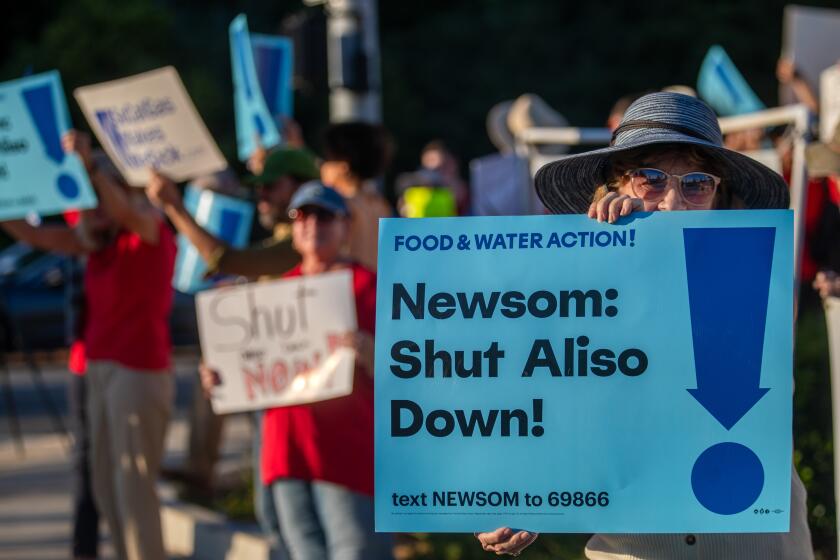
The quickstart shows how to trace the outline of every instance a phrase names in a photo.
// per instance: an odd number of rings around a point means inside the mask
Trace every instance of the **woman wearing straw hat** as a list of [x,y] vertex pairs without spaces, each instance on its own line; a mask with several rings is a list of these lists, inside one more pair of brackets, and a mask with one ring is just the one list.
[[[724,148],[716,116],[706,104],[689,96],[670,92],[645,95],[630,106],[607,148],[570,156],[544,166],[536,175],[535,186],[544,205],[555,214],[587,213],[591,218],[611,223],[636,211],[706,210],[739,208],[754,209],[781,209],[789,206],[789,192],[782,177],[746,156]],[[757,534],[625,534],[596,534],[587,542],[586,555],[590,560],[652,559],[812,559],[813,555],[807,519],[806,492],[794,469],[792,479],[790,532]],[[538,537],[535,533],[501,528],[493,532],[477,534],[485,551],[517,556]]]

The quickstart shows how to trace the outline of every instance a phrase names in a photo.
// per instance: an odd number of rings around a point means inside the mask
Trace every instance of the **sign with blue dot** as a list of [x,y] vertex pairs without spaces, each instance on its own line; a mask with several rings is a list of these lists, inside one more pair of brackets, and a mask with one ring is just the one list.
[[52,71],[0,84],[0,219],[20,218],[32,213],[44,215],[58,214],[67,209],[81,209],[93,207],[98,203],[80,159],[74,154],[65,154],[61,144],[61,136],[70,129],[70,121],[59,73]]
[[791,211],[736,211],[639,213],[610,226],[582,216],[543,216],[381,220],[380,225],[376,352],[376,527],[378,531],[466,532],[511,527],[541,532],[692,533],[785,532],[789,530],[792,465],[792,382],[793,240]]

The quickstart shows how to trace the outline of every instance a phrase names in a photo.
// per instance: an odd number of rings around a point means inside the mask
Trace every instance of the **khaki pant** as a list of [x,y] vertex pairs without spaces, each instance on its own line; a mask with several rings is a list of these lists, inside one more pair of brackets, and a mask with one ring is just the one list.
[[156,483],[164,450],[165,431],[172,411],[174,392],[174,380],[172,374],[159,372],[148,373],[129,369],[110,361],[90,361],[87,372],[89,385],[88,406],[91,435],[91,474],[95,500],[100,512],[107,521],[117,557],[121,560],[162,560],[166,558],[163,546],[160,519],[160,505],[156,490]]

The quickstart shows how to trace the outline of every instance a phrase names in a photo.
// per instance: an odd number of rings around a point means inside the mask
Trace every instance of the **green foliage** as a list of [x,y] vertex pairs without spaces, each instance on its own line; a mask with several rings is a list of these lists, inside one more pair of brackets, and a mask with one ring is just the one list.
[[831,393],[826,332],[824,313],[809,287],[803,287],[803,294],[797,327],[795,353],[794,434],[794,463],[808,491],[809,520],[813,541],[818,558],[827,560],[836,557],[835,515],[832,432]]

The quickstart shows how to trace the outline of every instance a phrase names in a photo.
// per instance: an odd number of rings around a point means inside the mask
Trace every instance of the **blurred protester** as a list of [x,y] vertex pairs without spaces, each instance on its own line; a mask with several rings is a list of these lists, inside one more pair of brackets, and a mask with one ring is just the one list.
[[289,201],[300,185],[309,180],[317,178],[319,174],[313,155],[304,149],[282,147],[269,152],[261,173],[245,181],[257,187],[257,214],[260,225],[273,232],[272,238],[249,248],[237,249],[227,246],[225,242],[212,235],[199,225],[184,207],[182,199],[174,183],[159,173],[154,172],[147,188],[147,195],[151,201],[162,209],[178,231],[194,245],[208,267],[207,275],[226,274],[254,278],[283,274],[293,267],[299,258],[291,246],[291,228],[287,214]]
[[[541,127],[565,127],[569,125],[567,119],[548,105],[543,99],[534,94],[523,94],[515,100],[501,102],[490,109],[486,121],[488,136],[499,152],[472,160],[470,164],[470,180],[472,212],[477,215],[523,215],[543,212],[542,207],[530,191],[529,161],[516,153],[516,136],[527,129]],[[538,156],[554,159],[568,151],[568,146],[558,144],[536,145]]]
[[[804,235],[800,269],[801,286],[806,287],[817,278],[818,271],[825,269],[830,270],[840,270],[840,194],[837,187],[837,177],[832,175],[830,144],[814,143],[806,148],[806,158],[808,173],[806,198],[804,213]],[[772,135],[780,161],[784,178],[790,184],[793,171],[793,137],[790,130],[784,132],[772,131]],[[800,294],[800,306],[818,305],[819,301],[812,297],[814,293],[804,289]]]
[[347,122],[330,125],[323,134],[324,160],[321,166],[321,179],[323,183],[335,189],[345,198],[350,210],[350,230],[344,251],[349,257],[372,270],[376,271],[378,247],[378,222],[380,218],[393,217],[394,211],[378,190],[374,180],[383,175],[390,161],[393,149],[390,137],[384,127],[360,122]]
[[[359,330],[346,335],[344,342],[357,352],[352,394],[315,403],[268,409],[264,421],[262,466],[264,483],[271,485],[276,506],[280,513],[281,534],[292,560],[375,560],[391,558],[392,537],[374,531],[373,480],[373,384],[376,277],[372,271],[341,254],[351,228],[349,206],[339,193],[315,180],[301,187],[290,203],[294,247],[302,256],[301,264],[286,274],[285,278],[313,275],[347,268],[353,273],[353,289]],[[207,371],[208,383],[219,383],[219,377],[213,371]]]
[[[836,219],[840,212],[836,209],[840,204],[840,124],[839,122],[829,143],[816,142],[808,146],[806,152],[807,163],[810,175],[817,180],[824,181],[827,191],[835,204],[834,238],[836,241],[840,225],[840,220]],[[840,269],[840,259],[834,259],[825,269],[815,275],[813,285],[821,297],[840,297],[840,277],[838,273]],[[833,247],[835,255],[838,250],[839,243]]]
[[349,269],[353,274],[353,286],[359,330],[348,334],[346,343],[356,350],[356,365],[352,393],[348,396],[310,404],[270,409],[266,412],[263,454],[263,476],[266,483],[271,484],[278,510],[295,514],[281,516],[281,530],[293,560],[373,560],[391,558],[391,536],[374,532],[373,479],[373,380],[376,279],[375,274],[359,263],[341,256],[341,249],[352,227],[349,215],[351,209],[338,192],[316,181],[302,187],[291,201],[290,212],[293,216],[293,237],[295,249],[301,254],[302,263],[284,277],[315,275],[339,269]]
[[161,560],[166,558],[161,534],[160,506],[155,486],[164,450],[164,438],[173,403],[174,385],[170,365],[170,340],[168,320],[173,296],[171,285],[176,249],[172,232],[139,191],[133,193],[106,159],[93,157],[88,135],[70,131],[63,139],[64,150],[77,152],[84,164],[101,202],[98,208],[82,212],[79,227],[72,229],[61,226],[34,227],[23,221],[4,222],[3,228],[13,236],[40,249],[76,255],[88,254],[84,280],[86,297],[83,341],[86,360],[88,421],[91,437],[91,476],[96,504],[108,523],[117,558],[132,560]]
[[422,168],[414,172],[400,174],[396,179],[397,208],[400,216],[410,218],[433,217],[447,217],[456,216],[458,211],[454,194],[445,184],[444,180],[438,172]]
[[[280,147],[271,151],[261,166],[261,173],[248,179],[248,183],[257,186],[258,199],[257,206],[258,219],[263,226],[273,231],[273,238],[246,249],[233,249],[200,226],[186,209],[174,182],[159,173],[154,173],[147,189],[148,198],[163,210],[175,226],[196,248],[208,267],[207,275],[220,273],[251,278],[274,277],[287,272],[299,262],[299,256],[292,246],[290,220],[288,216],[288,203],[301,184],[319,176],[314,156],[302,148]],[[254,427],[253,454],[254,506],[257,519],[263,531],[281,552],[285,546],[279,532],[279,520],[269,488],[261,484],[260,463],[262,435],[262,411],[253,413]],[[202,365],[200,371],[203,389],[208,390],[212,385],[213,374]]]
[[776,76],[780,84],[784,86],[788,86],[792,92],[796,102],[804,104],[811,112],[815,114],[819,112],[819,104],[816,96],[807,82],[800,74],[797,69],[793,60],[787,57],[782,57],[777,61]]
[[421,166],[419,171],[426,170],[436,173],[440,178],[439,186],[450,190],[457,206],[457,215],[467,215],[469,211],[469,187],[460,174],[458,158],[454,154],[442,140],[432,140],[422,149],[420,157]]

